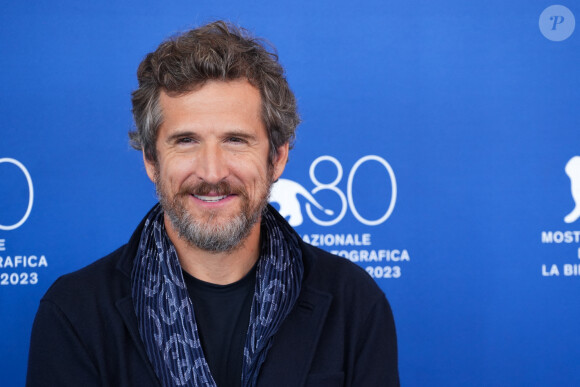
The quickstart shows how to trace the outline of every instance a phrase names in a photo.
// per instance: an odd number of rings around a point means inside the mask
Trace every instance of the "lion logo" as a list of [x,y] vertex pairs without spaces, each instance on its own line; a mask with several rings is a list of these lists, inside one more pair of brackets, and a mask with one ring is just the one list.
[[308,191],[300,184],[291,180],[285,179],[280,179],[275,183],[273,184],[269,201],[272,203],[278,203],[280,207],[279,213],[288,220],[289,224],[294,227],[301,225],[303,222],[303,218],[300,201],[298,199],[298,195],[302,196],[310,203],[323,212],[328,215],[334,215],[333,211],[328,209],[324,209]]
[[569,176],[571,183],[571,191],[572,197],[575,203],[575,207],[569,214],[565,216],[564,221],[567,223],[571,223],[576,221],[580,216],[580,156],[573,156],[568,162],[565,167],[565,173]]

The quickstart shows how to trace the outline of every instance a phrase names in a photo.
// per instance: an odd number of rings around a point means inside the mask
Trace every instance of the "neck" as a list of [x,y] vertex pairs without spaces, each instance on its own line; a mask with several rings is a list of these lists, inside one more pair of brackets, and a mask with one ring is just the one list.
[[260,220],[256,222],[247,238],[232,250],[227,252],[212,252],[193,246],[188,242],[180,237],[177,232],[173,227],[170,220],[165,216],[164,223],[169,238],[175,246],[181,267],[188,273],[197,279],[214,284],[223,285],[229,284],[237,281],[241,279],[250,271],[257,261],[259,257],[260,229]]

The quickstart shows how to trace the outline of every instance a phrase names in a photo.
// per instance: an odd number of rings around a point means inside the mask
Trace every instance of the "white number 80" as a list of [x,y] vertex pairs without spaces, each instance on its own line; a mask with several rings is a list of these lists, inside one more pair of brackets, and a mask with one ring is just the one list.
[[[347,182],[347,198],[344,194],[337,186],[343,175],[343,171],[342,166],[338,160],[331,156],[325,155],[319,157],[312,162],[310,169],[310,176],[311,180],[316,186],[312,191],[313,195],[322,190],[329,190],[335,192],[341,200],[341,210],[336,218],[326,221],[320,220],[313,214],[310,203],[306,203],[306,210],[312,221],[321,226],[331,226],[339,222],[343,218],[346,213],[347,207],[349,207],[354,217],[362,223],[371,226],[379,225],[388,219],[393,212],[397,196],[397,187],[394,173],[389,163],[379,156],[373,155],[368,155],[361,158],[354,164],[349,174]],[[388,209],[380,218],[373,220],[369,220],[362,217],[355,207],[353,195],[353,183],[355,175],[359,167],[367,161],[376,161],[383,165],[388,173],[391,184],[391,190],[390,201]],[[331,182],[327,184],[322,183],[315,177],[315,170],[318,164],[323,161],[329,161],[335,165],[337,171],[335,179]]]

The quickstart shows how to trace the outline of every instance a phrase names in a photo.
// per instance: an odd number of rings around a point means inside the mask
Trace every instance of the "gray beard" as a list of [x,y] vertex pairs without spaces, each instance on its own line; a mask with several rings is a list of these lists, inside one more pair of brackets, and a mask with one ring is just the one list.
[[178,233],[179,237],[186,241],[191,245],[206,251],[215,253],[230,252],[236,249],[248,236],[267,205],[272,183],[272,169],[269,168],[267,182],[268,186],[265,190],[256,207],[252,209],[247,194],[242,195],[244,199],[240,213],[223,224],[213,224],[212,220],[216,214],[212,213],[207,221],[201,221],[193,217],[181,203],[179,194],[172,199],[164,195],[163,185],[158,175],[156,177],[156,192],[163,209],[169,218],[173,227]]
[[174,229],[177,230],[179,237],[187,241],[192,245],[209,252],[219,253],[232,251],[248,236],[254,225],[258,220],[267,202],[260,206],[258,210],[248,216],[247,211],[243,211],[225,224],[211,225],[212,215],[209,222],[201,222],[196,219],[176,200],[171,205],[167,205],[162,195],[158,191],[158,196],[165,212],[168,216]]

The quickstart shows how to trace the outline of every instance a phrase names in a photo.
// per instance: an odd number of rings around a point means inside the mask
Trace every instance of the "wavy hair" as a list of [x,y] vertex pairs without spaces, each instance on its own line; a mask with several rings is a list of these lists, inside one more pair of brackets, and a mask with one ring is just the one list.
[[259,38],[252,37],[248,31],[224,21],[216,21],[166,40],[153,52],[148,54],[137,69],[138,87],[132,94],[132,110],[137,130],[129,132],[131,144],[135,149],[142,150],[148,160],[157,163],[156,141],[159,128],[163,121],[163,114],[159,101],[160,91],[178,95],[193,91],[201,87],[209,80],[228,81],[244,78],[260,91],[262,107],[261,112],[262,119],[267,129],[270,149],[268,161],[272,162],[277,155],[277,148],[287,143],[292,147],[295,136],[295,131],[300,121],[297,110],[295,97],[289,87],[274,47]]

